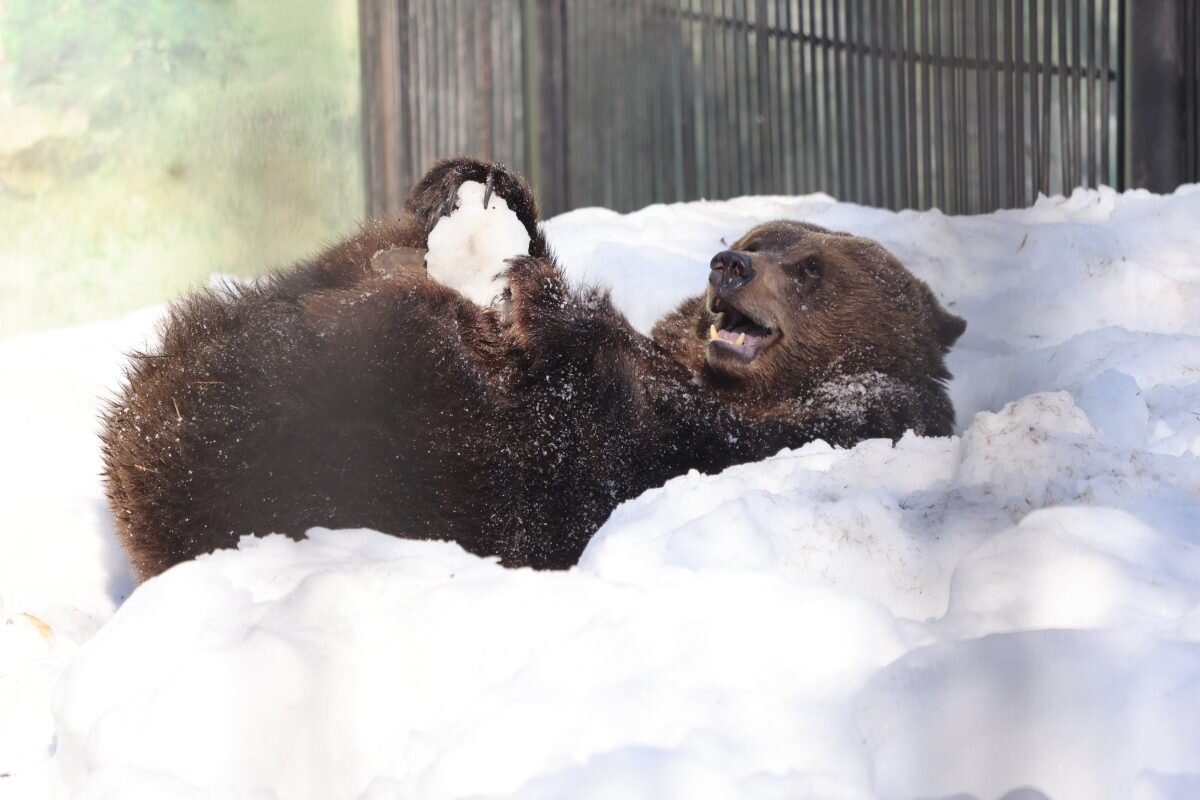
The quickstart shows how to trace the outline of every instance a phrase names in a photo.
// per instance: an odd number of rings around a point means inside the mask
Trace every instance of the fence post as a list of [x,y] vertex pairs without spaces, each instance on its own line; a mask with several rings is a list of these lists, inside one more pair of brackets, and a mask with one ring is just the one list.
[[539,32],[537,0],[520,0],[521,27],[522,91],[524,111],[524,145],[525,177],[537,196],[540,191],[542,173],[540,154],[541,106],[541,95],[538,77],[542,68],[539,62]]
[[1125,74],[1121,79],[1127,82],[1123,113],[1125,129],[1125,185],[1160,192],[1172,192],[1186,177],[1186,131],[1184,87],[1184,4],[1191,0],[1138,0],[1126,3],[1125,30]]
[[405,145],[412,124],[406,105],[409,92],[402,69],[402,56],[407,43],[407,0],[359,0],[363,165],[367,217],[378,218],[398,215],[413,177]]

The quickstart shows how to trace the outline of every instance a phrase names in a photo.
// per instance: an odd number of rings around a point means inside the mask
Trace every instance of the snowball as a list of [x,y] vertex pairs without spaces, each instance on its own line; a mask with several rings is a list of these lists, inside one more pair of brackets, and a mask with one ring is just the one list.
[[480,305],[489,305],[500,297],[506,285],[503,275],[506,258],[528,254],[530,235],[504,199],[493,193],[486,209],[483,203],[485,184],[467,180],[459,186],[457,206],[451,214],[440,219],[429,234],[426,261],[429,276],[443,284],[459,291],[469,299]]

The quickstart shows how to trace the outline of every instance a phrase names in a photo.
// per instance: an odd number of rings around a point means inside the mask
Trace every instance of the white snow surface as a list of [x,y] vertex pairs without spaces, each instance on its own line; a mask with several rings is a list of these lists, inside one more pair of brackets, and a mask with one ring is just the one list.
[[684,475],[617,508],[571,572],[507,571],[450,543],[405,541],[371,531],[312,530],[304,542],[273,535],[177,567],[135,590],[103,505],[95,415],[118,382],[124,353],[152,335],[157,308],[115,322],[0,341],[3,525],[0,531],[0,797],[212,798],[618,798],[1194,798],[1200,796],[1200,186],[1167,196],[1083,190],[1021,210],[969,217],[869,209],[818,196],[657,205],[626,216],[591,208],[550,220],[547,234],[574,280],[603,282],[639,329],[704,285],[709,257],[759,221],[788,216],[879,239],[970,323],[950,358],[959,436],[866,442],[846,451],[818,442],[716,475]]

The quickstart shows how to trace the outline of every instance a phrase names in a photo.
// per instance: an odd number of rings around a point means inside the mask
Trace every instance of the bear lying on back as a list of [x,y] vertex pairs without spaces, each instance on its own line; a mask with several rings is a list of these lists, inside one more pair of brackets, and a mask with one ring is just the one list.
[[[202,553],[235,545],[240,535],[278,532],[299,537],[309,526],[367,527],[409,538],[447,539],[512,567],[565,568],[576,563],[589,539],[618,504],[691,469],[711,473],[819,438],[845,447],[867,438],[950,434],[954,422],[943,357],[966,325],[941,307],[931,291],[876,242],[798,222],[778,221],[756,227],[712,260],[707,289],[658,322],[650,339],[635,331],[600,289],[570,289],[539,231],[535,200],[521,179],[499,165],[462,159],[438,163],[412,190],[400,221],[374,223],[316,258],[248,287],[187,297],[171,309],[158,350],[133,357],[126,388],[106,413],[103,436],[108,495],[121,539],[141,580]],[[464,180],[483,183],[509,204],[530,236],[528,255],[510,260],[505,276],[510,296],[486,308],[426,275],[422,259],[432,227],[451,210]]]

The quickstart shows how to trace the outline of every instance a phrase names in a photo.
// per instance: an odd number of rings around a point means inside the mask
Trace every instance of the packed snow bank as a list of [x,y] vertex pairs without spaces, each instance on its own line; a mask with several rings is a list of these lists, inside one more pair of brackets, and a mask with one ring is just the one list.
[[962,218],[864,209],[818,196],[656,206],[625,216],[591,208],[551,221],[549,238],[576,280],[603,281],[640,329],[703,284],[709,256],[758,221],[795,216],[880,239],[970,324],[951,358],[959,437],[868,442],[840,451],[819,442],[716,475],[687,474],[618,508],[570,573],[509,572],[446,543],[404,541],[369,531],[313,531],[303,543],[272,535],[173,569],[133,592],[100,504],[94,424],[100,386],[117,382],[120,349],[147,335],[151,313],[110,325],[0,342],[0,371],[22,390],[0,394],[6,441],[17,443],[4,461],[8,523],[0,547],[0,723],[0,792],[83,797],[429,798],[910,797],[1194,798],[1200,790],[1200,258],[1200,191],[1188,187],[1169,197],[1084,191],[1021,211]]

